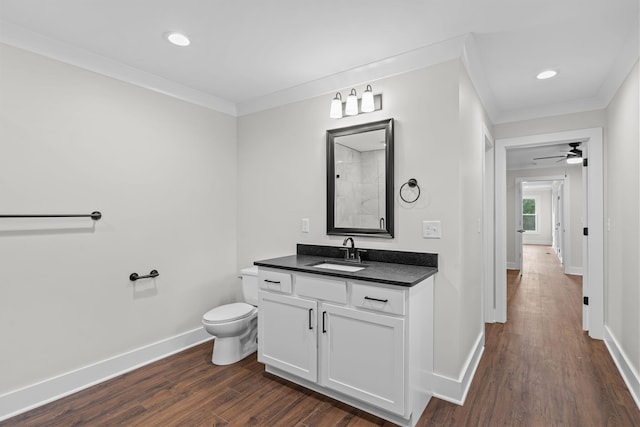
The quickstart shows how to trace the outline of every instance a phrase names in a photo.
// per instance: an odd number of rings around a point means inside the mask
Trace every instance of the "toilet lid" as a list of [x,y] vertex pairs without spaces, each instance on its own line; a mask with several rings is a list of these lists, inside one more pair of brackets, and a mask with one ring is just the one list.
[[250,316],[254,311],[257,308],[247,303],[231,303],[214,308],[205,313],[202,320],[208,323],[219,323],[228,322],[241,319]]

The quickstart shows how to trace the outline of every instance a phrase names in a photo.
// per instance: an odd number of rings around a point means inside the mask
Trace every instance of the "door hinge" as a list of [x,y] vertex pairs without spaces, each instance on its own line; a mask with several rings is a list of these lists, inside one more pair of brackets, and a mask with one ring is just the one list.
[[588,227],[584,227],[583,230],[583,234],[584,236],[588,236]]
[[589,298],[590,297],[586,296],[584,297],[583,298],[583,304],[585,305],[589,305]]
[[583,166],[586,167],[588,166],[588,160],[587,158],[583,158]]

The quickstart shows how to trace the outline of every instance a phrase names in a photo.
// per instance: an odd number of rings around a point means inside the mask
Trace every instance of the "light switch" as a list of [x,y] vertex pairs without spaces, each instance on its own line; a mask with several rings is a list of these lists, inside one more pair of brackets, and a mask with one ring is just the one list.
[[301,221],[301,231],[304,233],[309,233],[310,225],[309,219],[307,218],[303,218]]
[[441,239],[441,221],[423,221],[423,238],[437,239]]

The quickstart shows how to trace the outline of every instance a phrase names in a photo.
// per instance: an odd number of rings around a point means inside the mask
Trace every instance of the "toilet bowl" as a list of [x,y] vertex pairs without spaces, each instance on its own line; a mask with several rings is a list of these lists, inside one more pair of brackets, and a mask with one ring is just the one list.
[[242,276],[243,295],[246,302],[242,302],[227,304],[209,310],[203,315],[202,323],[206,331],[215,337],[212,355],[212,363],[216,365],[227,365],[235,363],[241,360],[257,350],[257,318],[258,310],[257,306],[257,266],[241,270]]

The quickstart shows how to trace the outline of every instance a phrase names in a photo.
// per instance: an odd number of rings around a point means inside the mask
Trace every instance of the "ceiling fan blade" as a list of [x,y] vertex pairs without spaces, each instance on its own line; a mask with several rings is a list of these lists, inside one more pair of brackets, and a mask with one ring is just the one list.
[[562,156],[556,156],[542,157],[534,158],[533,160],[549,159],[556,158],[565,158],[568,156],[564,155]]

